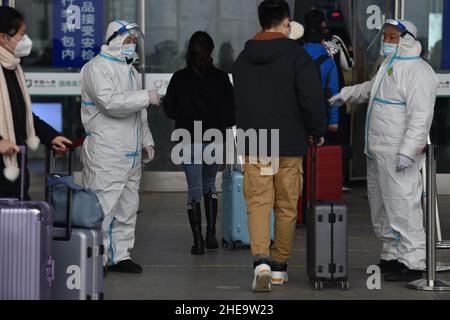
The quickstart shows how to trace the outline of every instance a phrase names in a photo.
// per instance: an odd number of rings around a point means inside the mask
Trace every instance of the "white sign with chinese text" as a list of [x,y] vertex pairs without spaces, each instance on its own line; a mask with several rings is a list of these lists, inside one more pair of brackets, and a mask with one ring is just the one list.
[[450,74],[438,74],[439,81],[438,90],[438,96],[441,97],[450,97]]
[[[28,72],[26,74],[27,84],[31,95],[60,95],[79,96],[81,93],[80,73],[36,73]],[[156,89],[160,95],[165,95],[167,90],[168,85],[173,74],[166,73],[168,74],[146,74],[146,86],[148,90]],[[439,79],[438,96],[441,97],[450,97],[450,74],[438,74]],[[232,78],[230,74],[230,79],[232,82]]]
[[26,73],[25,75],[28,88],[30,95],[51,96],[59,96],[63,95],[70,96],[78,96],[81,94],[81,90],[80,73]]

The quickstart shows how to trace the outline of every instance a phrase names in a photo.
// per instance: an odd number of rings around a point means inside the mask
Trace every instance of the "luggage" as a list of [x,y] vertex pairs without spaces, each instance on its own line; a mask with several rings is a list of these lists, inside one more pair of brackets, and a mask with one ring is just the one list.
[[[52,248],[55,261],[55,282],[52,288],[52,300],[104,300],[103,287],[103,258],[104,250],[102,234],[101,230],[72,228],[72,211],[75,207],[71,205],[73,198],[73,190],[69,188],[67,191],[66,220],[64,228],[54,228],[53,237]],[[54,157],[48,150],[47,159],[47,174],[53,174],[53,163]],[[69,176],[72,175],[73,152],[71,150],[70,155]],[[46,196],[51,198],[52,190],[52,186],[47,186]]]
[[100,203],[95,193],[76,184],[74,180],[73,176],[66,176],[62,177],[58,175],[52,175],[48,177],[48,184],[52,189],[50,202],[54,211],[54,226],[65,226],[66,220],[67,188],[70,188],[73,193],[72,206],[72,224],[74,227],[91,229],[101,229],[102,223],[104,217]]
[[[222,232],[222,246],[228,247],[230,244],[234,250],[240,245],[249,246],[250,244],[247,219],[247,207],[243,192],[243,174],[239,171],[235,171],[232,167],[227,167],[223,174],[222,183],[222,220],[221,224]],[[272,210],[271,219],[270,238],[274,240],[274,214]]]
[[347,209],[345,205],[331,202],[316,201],[316,190],[315,181],[317,181],[315,176],[318,169],[316,166],[317,160],[317,147],[312,146],[308,162],[311,174],[309,180],[308,199],[306,212],[308,216],[307,235],[307,273],[310,281],[316,290],[322,290],[324,283],[335,284],[339,283],[344,291],[349,289],[348,274],[348,250],[347,227]]
[[[316,172],[315,186],[316,200],[321,201],[330,201],[339,203],[343,202],[342,190],[343,186],[343,177],[342,148],[341,146],[327,145],[325,146],[317,147],[316,155],[317,159],[316,164],[317,169]],[[303,214],[305,211],[309,200],[307,190],[309,190],[310,174],[310,166],[311,148],[308,148],[308,155],[304,164],[306,175],[303,186],[303,191],[298,200],[298,224],[307,224],[307,216]]]
[[[102,234],[100,230],[80,229],[72,229],[70,233],[70,239],[66,240],[54,240],[52,243],[52,249],[55,259],[55,283],[52,289],[52,300],[104,300],[103,287],[103,257],[104,251]],[[65,234],[66,228],[54,228],[54,237],[60,237]]]
[[21,191],[20,200],[8,199],[0,200],[0,300],[45,300],[50,299],[50,294],[54,279],[54,262],[51,252],[52,222],[53,211],[47,202],[35,201],[24,201],[24,184],[26,151],[26,147],[21,147]]

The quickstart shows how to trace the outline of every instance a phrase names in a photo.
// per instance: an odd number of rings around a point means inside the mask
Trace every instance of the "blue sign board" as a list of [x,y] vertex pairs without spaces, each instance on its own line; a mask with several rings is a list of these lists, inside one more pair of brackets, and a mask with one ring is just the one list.
[[99,53],[103,42],[103,0],[53,0],[53,66],[59,68],[80,68]]

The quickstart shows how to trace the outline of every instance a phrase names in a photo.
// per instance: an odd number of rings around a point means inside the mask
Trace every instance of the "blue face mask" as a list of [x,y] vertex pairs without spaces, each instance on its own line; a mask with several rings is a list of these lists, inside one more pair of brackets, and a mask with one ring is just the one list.
[[122,49],[121,54],[125,57],[130,59],[133,58],[134,55],[136,51],[136,44],[124,44],[122,47]]
[[382,52],[385,57],[396,51],[398,47],[398,44],[384,43],[383,42],[382,51]]

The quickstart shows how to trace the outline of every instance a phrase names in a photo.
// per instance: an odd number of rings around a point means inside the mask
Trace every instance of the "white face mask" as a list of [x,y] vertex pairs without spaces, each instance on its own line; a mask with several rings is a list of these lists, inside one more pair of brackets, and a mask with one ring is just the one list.
[[136,44],[125,44],[122,46],[122,50],[121,52],[123,56],[130,59],[133,58],[136,51]]
[[28,56],[31,52],[33,44],[32,40],[26,35],[24,35],[20,41],[18,41],[11,37],[11,39],[12,39],[17,42],[17,45],[14,54],[17,58],[20,58]]

